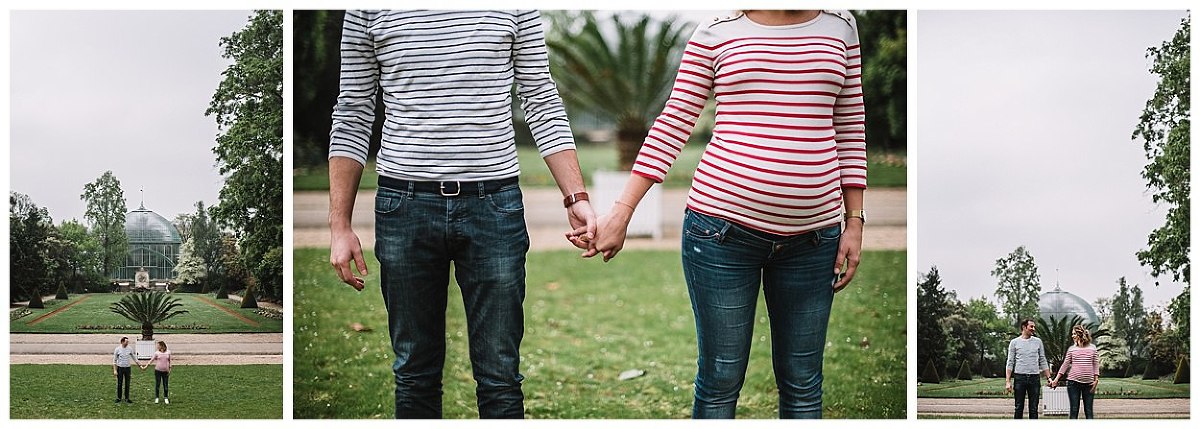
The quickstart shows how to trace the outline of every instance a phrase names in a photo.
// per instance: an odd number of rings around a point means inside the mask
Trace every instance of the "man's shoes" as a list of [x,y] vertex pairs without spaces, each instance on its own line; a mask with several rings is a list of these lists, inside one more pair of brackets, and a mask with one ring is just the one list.
[[163,398],[165,404],[169,404],[170,403],[168,398]]
[[129,399],[127,397],[125,401],[128,403],[132,403],[134,402]]
[[122,400],[118,397],[114,402],[115,403],[120,403],[121,401]]
[[157,403],[155,404],[159,403],[159,398],[156,397],[154,401],[154,403]]

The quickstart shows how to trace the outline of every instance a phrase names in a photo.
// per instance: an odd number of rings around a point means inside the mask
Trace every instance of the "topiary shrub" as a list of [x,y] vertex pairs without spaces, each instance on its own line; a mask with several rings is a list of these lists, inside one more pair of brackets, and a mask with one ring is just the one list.
[[35,290],[33,294],[31,294],[29,302],[27,307],[33,309],[44,309],[45,307],[44,303],[43,303],[40,291]]
[[962,380],[968,380],[968,381],[972,379],[972,375],[970,367],[969,362],[964,360],[960,367],[957,375],[957,379]]
[[215,296],[216,299],[228,299],[228,293],[225,286],[223,285],[218,288],[218,289]]
[[65,300],[69,299],[68,293],[64,284],[60,284],[56,294],[55,299],[60,300]]
[[244,292],[242,302],[240,308],[258,308],[257,302],[254,295],[253,288],[247,288]]
[[1159,378],[1159,373],[1157,369],[1157,366],[1153,360],[1149,360],[1146,364],[1146,367],[1142,377],[1143,380],[1151,380]]
[[1175,384],[1185,384],[1190,383],[1190,365],[1187,357],[1184,357],[1179,360],[1173,382]]
[[940,384],[940,378],[937,372],[936,366],[931,358],[927,363],[924,370],[918,380],[923,383]]

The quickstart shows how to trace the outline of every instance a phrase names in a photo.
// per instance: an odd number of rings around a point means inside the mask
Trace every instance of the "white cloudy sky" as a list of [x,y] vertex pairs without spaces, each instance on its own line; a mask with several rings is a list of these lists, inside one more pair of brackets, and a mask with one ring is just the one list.
[[86,205],[79,198],[85,185],[111,169],[124,187],[128,207],[135,210],[140,202],[139,189],[145,188],[145,206],[170,219],[179,213],[194,211],[193,204],[200,199],[210,206],[216,203],[222,182],[211,149],[218,131],[213,118],[203,115],[229,61],[220,57],[219,39],[243,28],[251,14],[247,11],[17,11],[11,13],[11,190],[30,195],[38,205],[48,207],[55,221],[74,218],[82,220]]
[[996,282],[989,274],[996,260],[1025,244],[1039,266],[1045,292],[1060,278],[1062,288],[1089,300],[1114,294],[1118,277],[1141,285],[1148,305],[1164,305],[1183,288],[1163,277],[1156,288],[1147,268],[1140,266],[1133,253],[1145,246],[1147,235],[1161,224],[1167,209],[1154,205],[1139,174],[1146,161],[1141,142],[1130,139],[1146,101],[1153,94],[1158,79],[1150,73],[1146,50],[1172,37],[1186,13],[1182,11],[1026,12],[920,12],[918,14],[918,164],[918,270],[923,273],[936,264],[946,287],[958,291],[959,298],[993,296]]

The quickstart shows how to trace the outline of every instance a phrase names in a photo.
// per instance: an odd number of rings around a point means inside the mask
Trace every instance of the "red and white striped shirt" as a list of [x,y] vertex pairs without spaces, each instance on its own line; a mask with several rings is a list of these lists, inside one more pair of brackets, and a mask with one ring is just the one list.
[[1099,375],[1099,367],[1097,349],[1090,344],[1084,347],[1070,346],[1067,351],[1062,365],[1059,370],[1060,374],[1063,370],[1067,370],[1066,379],[1075,381],[1080,383],[1089,384],[1093,383]]
[[842,219],[842,187],[866,188],[865,112],[862,93],[860,51],[856,26],[851,14],[826,12],[803,24],[770,27],[752,22],[743,14],[700,25],[687,45],[670,98],[648,134],[632,172],[661,183],[686,142],[709,96],[715,94],[717,109],[713,135],[696,170],[687,203],[690,209],[769,233],[793,235],[836,224]]

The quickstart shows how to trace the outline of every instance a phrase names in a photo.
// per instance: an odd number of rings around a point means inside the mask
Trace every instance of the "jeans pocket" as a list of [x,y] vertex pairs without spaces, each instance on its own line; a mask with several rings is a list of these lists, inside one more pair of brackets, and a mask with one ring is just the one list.
[[839,243],[842,232],[841,225],[834,225],[823,228],[816,231],[816,235],[820,243],[823,244],[829,242]]
[[683,226],[684,234],[691,239],[703,240],[720,241],[722,234],[728,230],[729,225],[728,221],[710,216],[705,215],[689,210],[685,212],[685,222]]
[[406,193],[386,188],[379,187],[377,191],[375,199],[375,213],[381,215],[389,215],[401,213],[401,208],[408,198]]
[[524,209],[522,196],[522,192],[518,186],[514,186],[510,188],[500,190],[486,195],[485,197],[491,209],[503,215],[507,215],[523,213]]

